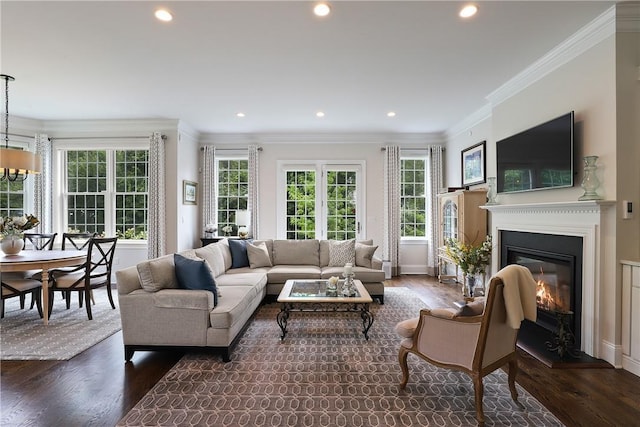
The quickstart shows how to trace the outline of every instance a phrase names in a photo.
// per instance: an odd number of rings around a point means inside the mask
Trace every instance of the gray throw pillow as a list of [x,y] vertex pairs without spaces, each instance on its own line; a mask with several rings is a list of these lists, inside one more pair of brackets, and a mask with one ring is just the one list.
[[260,267],[271,267],[272,265],[269,255],[267,247],[265,242],[259,242],[255,244],[248,242],[247,241],[246,248],[249,262],[252,269]]
[[343,266],[347,263],[355,264],[355,238],[350,240],[342,241],[330,240],[329,251],[329,266],[340,267],[338,266]]
[[378,247],[377,245],[367,245],[359,243],[355,243],[355,265],[364,267],[368,268],[372,268],[372,259],[374,254]]

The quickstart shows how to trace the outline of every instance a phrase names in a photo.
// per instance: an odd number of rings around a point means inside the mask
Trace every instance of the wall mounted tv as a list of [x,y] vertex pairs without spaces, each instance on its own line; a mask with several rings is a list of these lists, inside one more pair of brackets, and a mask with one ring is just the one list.
[[496,142],[497,182],[497,193],[503,193],[520,192],[573,186],[574,144],[574,111],[571,112],[509,137]]

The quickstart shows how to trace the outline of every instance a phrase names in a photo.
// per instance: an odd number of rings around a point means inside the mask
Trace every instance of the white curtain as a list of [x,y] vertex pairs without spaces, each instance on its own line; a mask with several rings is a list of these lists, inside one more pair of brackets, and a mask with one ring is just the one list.
[[427,274],[433,276],[438,275],[438,260],[437,256],[438,242],[438,212],[437,195],[441,190],[443,186],[443,154],[444,148],[441,146],[430,146],[427,166],[428,182],[426,198],[428,218],[426,226],[427,226],[428,247],[427,256]]
[[384,207],[385,211],[384,226],[384,254],[385,261],[390,261],[392,277],[399,275],[400,215],[400,171],[401,167],[400,158],[400,150],[398,146],[385,146],[385,152],[384,175]]
[[154,132],[150,138],[149,163],[149,180],[148,185],[149,199],[148,206],[149,212],[148,217],[148,258],[151,259],[164,255],[165,251],[165,236],[166,232],[165,215],[166,204],[165,171],[165,153],[164,138],[160,132]]
[[202,149],[202,228],[204,231],[204,226],[208,224],[213,224],[217,226],[216,182],[216,171],[215,148],[214,146],[206,145]]
[[53,202],[52,195],[52,143],[46,134],[35,134],[35,152],[40,155],[42,162],[41,174],[34,174],[34,214],[40,221],[39,228],[39,232],[46,233],[51,233],[53,228],[52,221]]
[[249,235],[254,238],[258,238],[259,234],[258,223],[259,225],[258,212],[259,178],[259,154],[260,148],[256,145],[249,145],[248,150],[248,177],[249,181],[248,186],[248,209],[250,217],[250,224]]

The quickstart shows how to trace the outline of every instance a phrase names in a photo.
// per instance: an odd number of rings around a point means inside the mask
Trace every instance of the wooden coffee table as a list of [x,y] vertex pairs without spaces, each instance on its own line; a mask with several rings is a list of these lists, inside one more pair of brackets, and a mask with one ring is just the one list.
[[282,331],[281,340],[286,337],[288,320],[291,312],[296,311],[310,311],[331,313],[344,312],[359,312],[363,327],[362,332],[366,339],[369,339],[368,332],[374,321],[374,317],[369,310],[369,305],[373,300],[360,280],[353,280],[357,291],[355,296],[348,297],[327,295],[326,288],[328,280],[287,280],[276,301],[282,304],[281,309],[277,316],[277,322]]

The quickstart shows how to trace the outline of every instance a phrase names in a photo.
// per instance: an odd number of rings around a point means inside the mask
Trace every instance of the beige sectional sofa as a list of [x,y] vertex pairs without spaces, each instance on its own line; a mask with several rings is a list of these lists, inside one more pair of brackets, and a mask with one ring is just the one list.
[[[228,240],[223,240],[201,248],[180,252],[182,256],[190,259],[205,260],[218,290],[217,305],[214,305],[214,294],[207,290],[193,290],[181,289],[176,276],[173,254],[142,262],[137,265],[116,272],[117,284],[126,361],[129,361],[136,350],[159,350],[178,347],[193,348],[205,348],[221,352],[224,360],[228,362],[232,350],[254,312],[265,298],[276,299],[287,279],[318,279],[341,275],[343,266],[330,266],[333,242],[325,240],[257,240],[252,242],[252,251],[257,247],[263,250],[262,259],[253,257],[249,267],[231,268],[234,262]],[[353,268],[355,278],[360,280],[374,299],[384,304],[384,274],[381,261],[371,255],[375,250],[370,241],[361,241],[356,247],[356,261]]]

